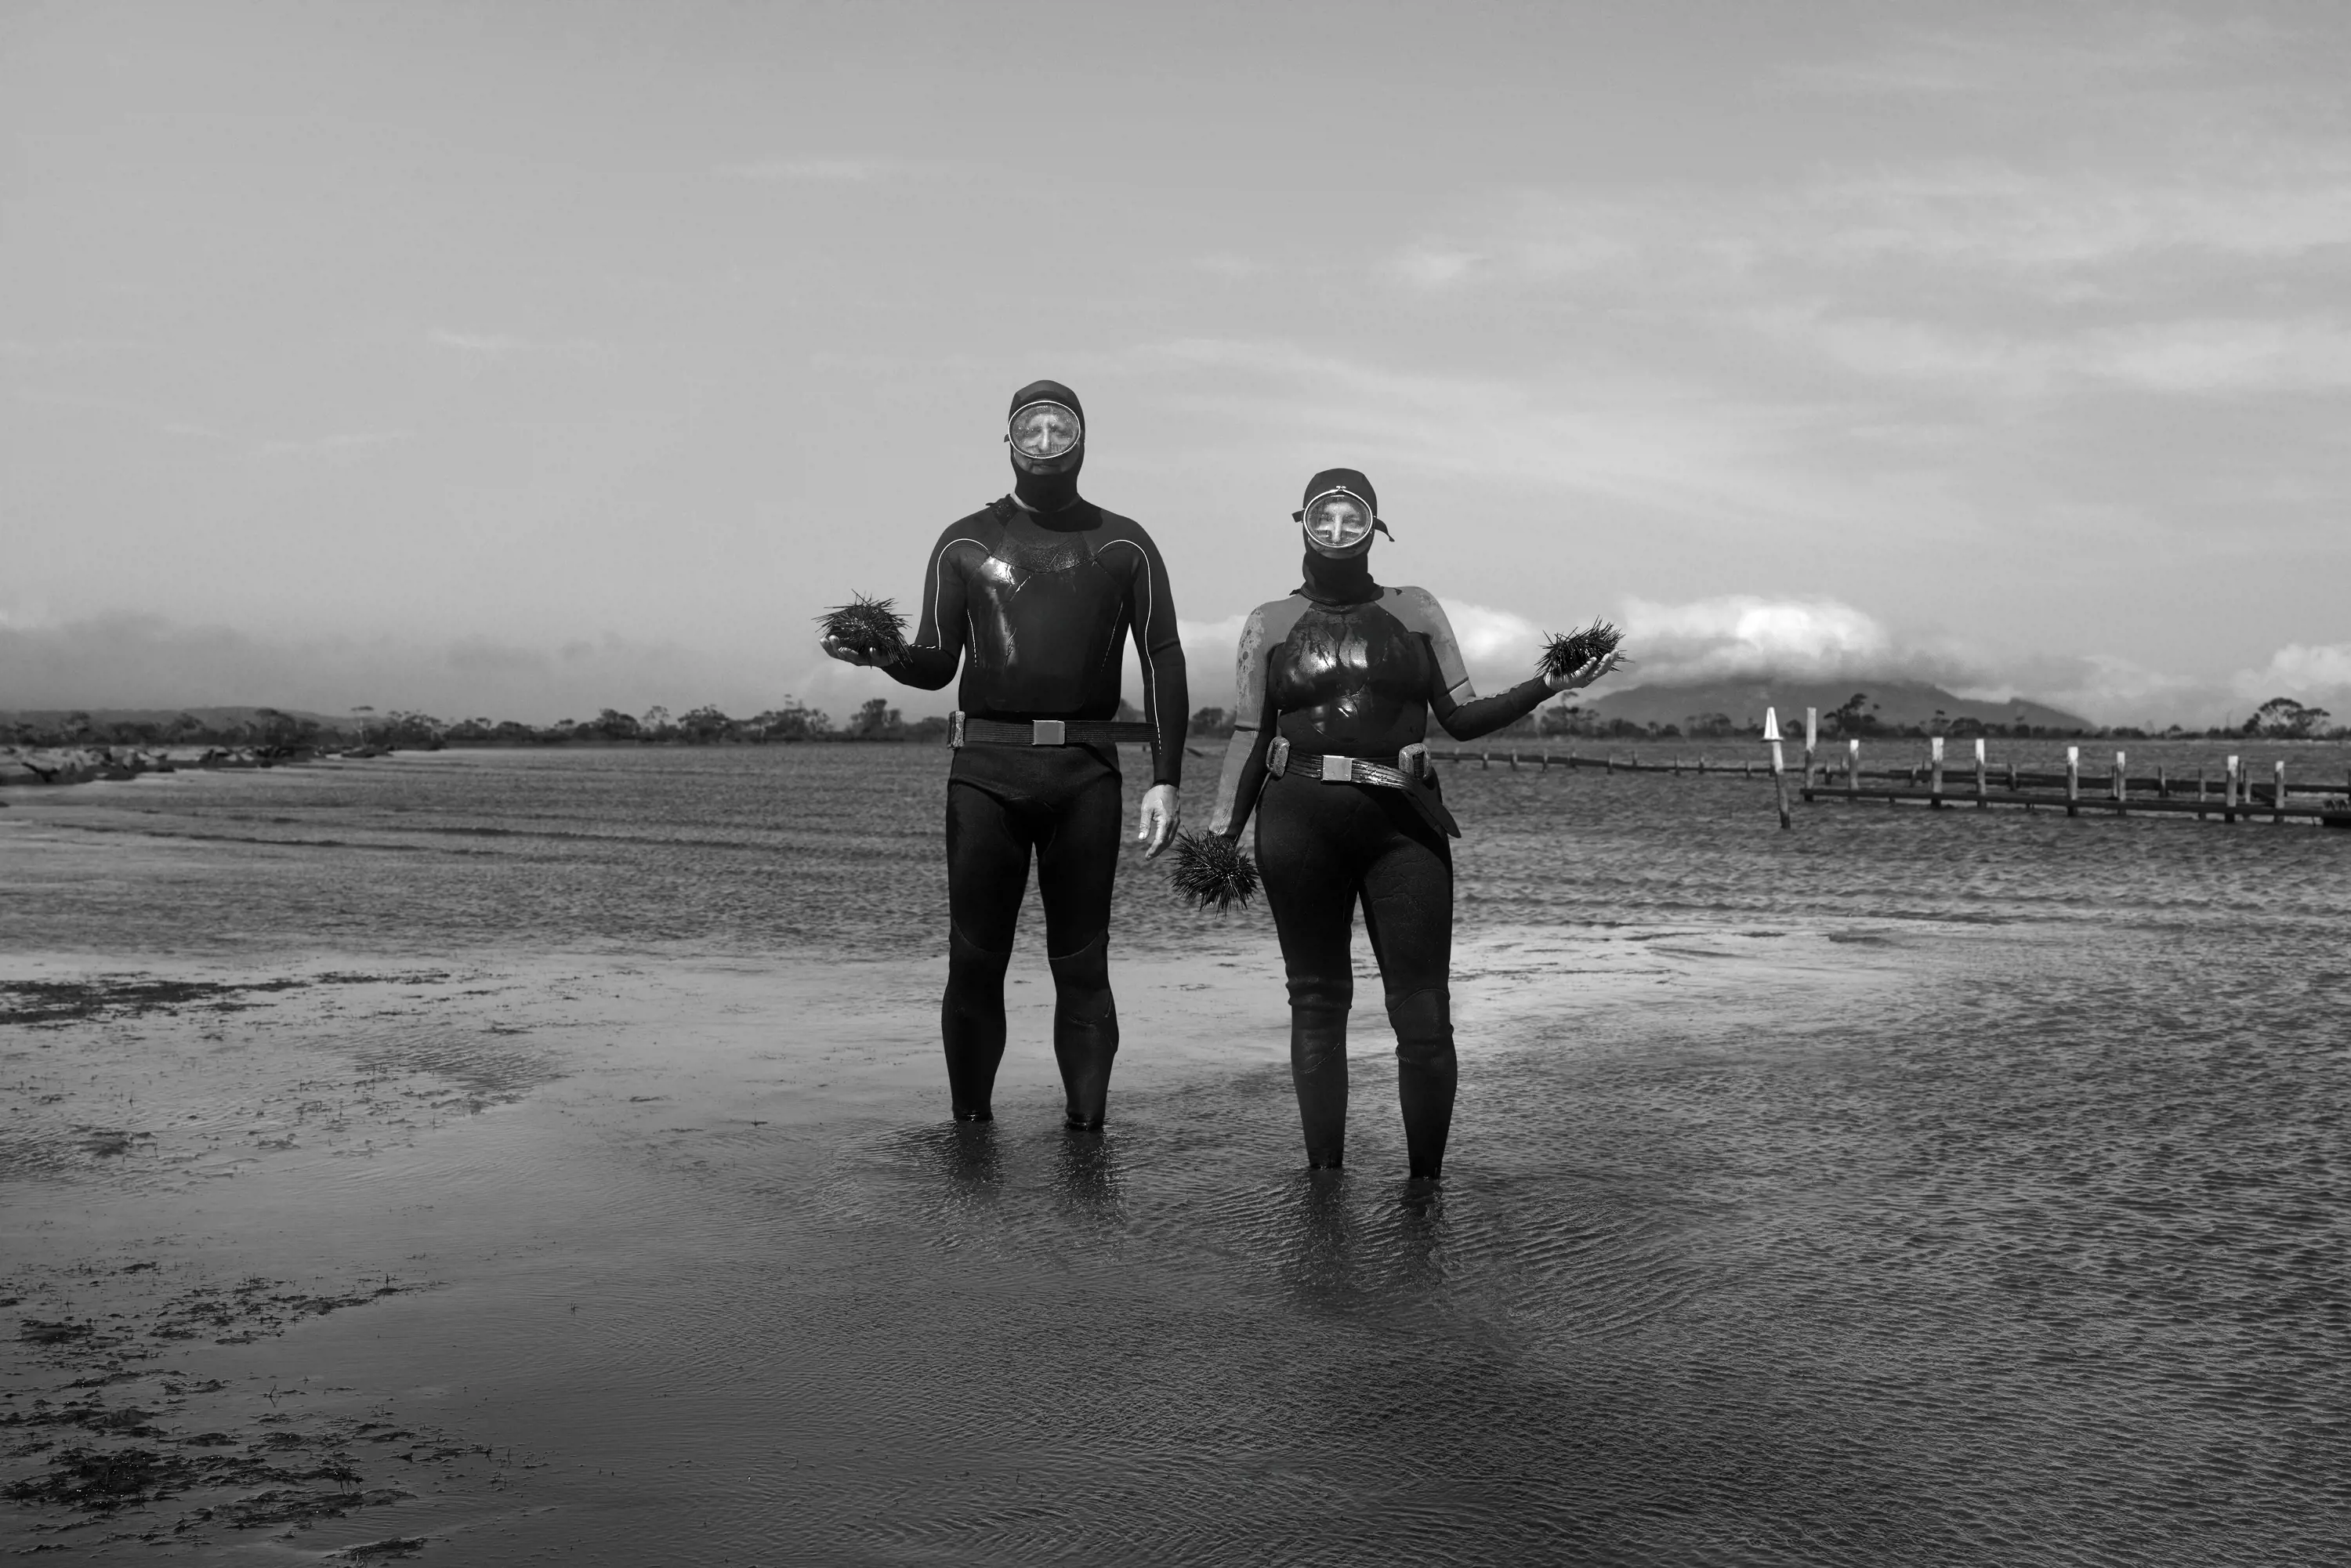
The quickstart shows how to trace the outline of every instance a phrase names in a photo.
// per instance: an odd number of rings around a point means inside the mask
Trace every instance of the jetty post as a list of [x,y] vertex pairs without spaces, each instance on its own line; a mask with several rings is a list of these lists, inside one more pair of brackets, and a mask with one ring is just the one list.
[[2238,801],[2240,758],[2232,755],[2226,758],[2226,772],[2224,781],[2223,822],[2233,823],[2236,820],[2236,808]]
[[1973,742],[1973,753],[1976,791],[1980,810],[1988,808],[1988,794],[1986,743],[1982,737],[1976,737]]
[[1849,804],[1857,803],[1860,772],[1860,760],[1861,742],[1858,737],[1848,738],[1848,747],[1846,763],[1846,786]]
[[1808,706],[1805,711],[1803,765],[1803,787],[1809,790],[1814,785],[1815,755],[1818,738],[1818,709],[1814,706]]
[[1784,782],[1784,758],[1781,735],[1777,723],[1775,707],[1767,707],[1763,728],[1763,737],[1770,747],[1771,768],[1780,822],[1783,831],[1791,829],[1792,825]]
[[2273,822],[2282,823],[2285,821],[2284,808],[2286,798],[2286,763],[2282,757],[2273,762]]
[[2079,783],[2079,758],[2080,749],[2078,746],[2068,746],[2066,759],[2066,810],[2069,817],[2078,816]]
[[2123,807],[2127,796],[2126,759],[2125,751],[2117,750],[2115,755],[2112,771],[2111,790],[2113,798],[2116,804],[2118,816],[2123,814]]
[[1943,806],[1944,762],[1945,738],[1939,735],[1930,738],[1930,768],[1929,781],[1930,807],[1940,810]]

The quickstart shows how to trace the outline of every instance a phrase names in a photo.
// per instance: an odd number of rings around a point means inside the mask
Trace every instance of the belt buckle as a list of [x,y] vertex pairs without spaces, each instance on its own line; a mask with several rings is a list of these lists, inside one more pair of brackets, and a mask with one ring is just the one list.
[[1030,745],[1042,747],[1058,747],[1066,744],[1066,722],[1060,719],[1031,720],[1032,732]]
[[1353,764],[1354,759],[1349,757],[1325,754],[1321,758],[1321,780],[1326,782],[1352,782],[1353,776]]

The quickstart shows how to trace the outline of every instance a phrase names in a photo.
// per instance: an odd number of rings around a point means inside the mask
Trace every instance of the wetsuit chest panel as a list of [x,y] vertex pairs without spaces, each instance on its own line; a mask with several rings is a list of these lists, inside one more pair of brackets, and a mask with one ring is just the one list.
[[1433,667],[1426,641],[1375,602],[1342,607],[1310,604],[1267,661],[1268,689],[1282,737],[1312,748],[1355,755],[1380,755],[1423,737]]
[[1071,714],[1101,705],[1106,679],[1112,706],[1116,703],[1117,662],[1128,612],[1125,580],[1097,559],[1091,530],[1063,532],[1041,528],[1024,517],[1014,517],[982,558],[967,568],[968,677],[992,698],[984,711],[1041,715]]

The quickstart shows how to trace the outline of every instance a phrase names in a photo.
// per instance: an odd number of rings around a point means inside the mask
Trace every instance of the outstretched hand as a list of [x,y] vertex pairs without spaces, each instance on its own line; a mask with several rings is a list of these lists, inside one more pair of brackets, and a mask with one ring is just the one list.
[[1543,676],[1546,686],[1554,693],[1580,689],[1590,685],[1616,666],[1617,661],[1613,652],[1595,655],[1575,669],[1561,674]]
[[1135,841],[1146,845],[1146,858],[1157,858],[1173,840],[1181,820],[1180,800],[1176,786],[1162,783],[1154,785],[1145,791],[1141,801]]
[[843,642],[837,637],[827,635],[820,639],[820,646],[829,656],[851,664],[868,667],[878,667],[883,662],[881,658]]

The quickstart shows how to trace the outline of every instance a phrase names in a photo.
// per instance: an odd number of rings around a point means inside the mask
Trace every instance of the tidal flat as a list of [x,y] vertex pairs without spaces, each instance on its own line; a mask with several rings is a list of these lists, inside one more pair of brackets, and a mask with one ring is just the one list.
[[2351,1076],[2339,953],[2351,834],[1821,809],[1782,839],[1736,784],[1458,772],[1447,784],[1468,830],[1457,966],[1463,1095],[1442,1196],[1407,1191],[1377,988],[1361,954],[1349,1170],[1316,1177],[1299,1167],[1278,954],[1252,916],[1204,925],[1157,903],[1151,868],[1124,866],[1115,976],[1125,1037],[1105,1134],[1062,1132],[1034,919],[1014,967],[1011,1046],[992,1126],[948,1123],[936,1057],[936,753],[841,747],[831,756],[397,758],[348,768],[88,787],[7,812],[0,844],[20,894],[0,918],[1,1240],[11,1334],[0,1379],[0,1535],[71,1561],[810,1562],[2311,1563],[2351,1552],[2351,1180],[2342,1151]]

